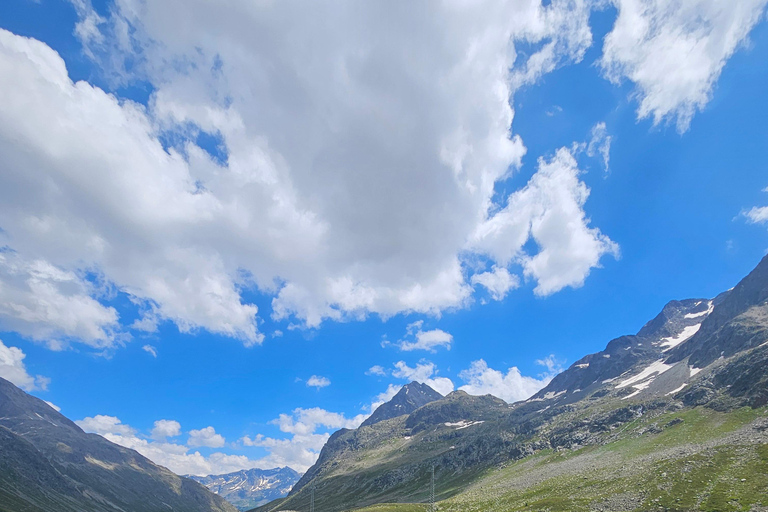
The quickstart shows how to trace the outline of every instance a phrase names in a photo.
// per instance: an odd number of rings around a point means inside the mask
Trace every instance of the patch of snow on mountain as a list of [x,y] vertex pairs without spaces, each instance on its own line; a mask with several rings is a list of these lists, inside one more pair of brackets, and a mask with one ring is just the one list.
[[682,332],[678,335],[674,337],[666,337],[661,340],[661,346],[664,347],[663,351],[667,351],[677,346],[686,341],[694,335],[701,328],[701,323],[685,327]]
[[[658,360],[653,363],[636,375],[625,380],[619,383],[615,388],[618,389],[633,385],[646,379],[652,376],[657,376],[671,369],[675,365],[668,365],[663,362],[663,360]],[[632,387],[637,387],[636,385]]]
[[584,364],[579,364],[573,365],[577,368],[583,369],[586,368],[587,368],[591,365],[588,363],[582,363]]
[[687,386],[687,383],[683,383],[683,384],[674,390],[671,391],[665,394],[668,396],[669,395],[672,395],[677,393]]
[[714,309],[713,301],[709,301],[709,305],[707,310],[697,313],[690,313],[685,315],[684,318],[688,318],[688,319],[708,316]]
[[703,369],[699,368],[696,368],[692,366],[690,367],[689,368],[691,377],[695,375],[701,371]]

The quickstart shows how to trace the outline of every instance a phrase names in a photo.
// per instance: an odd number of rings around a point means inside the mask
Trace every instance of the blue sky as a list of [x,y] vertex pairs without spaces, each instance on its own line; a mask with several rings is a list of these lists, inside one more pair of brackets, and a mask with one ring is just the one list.
[[206,2],[142,1],[7,0],[0,9],[0,247],[0,375],[54,404],[83,427],[134,449],[180,473],[220,473],[245,467],[286,465],[305,470],[331,431],[358,423],[379,403],[413,378],[447,391],[491,392],[510,401],[529,397],[560,369],[622,334],[635,332],[671,299],[712,296],[729,288],[754,267],[768,247],[768,178],[763,157],[768,138],[768,31],[764,0],[686,0],[679,9],[651,0],[522,3],[490,2],[481,8],[450,3],[397,10],[373,3],[359,10],[347,4],[271,6],[242,1],[212,13]]

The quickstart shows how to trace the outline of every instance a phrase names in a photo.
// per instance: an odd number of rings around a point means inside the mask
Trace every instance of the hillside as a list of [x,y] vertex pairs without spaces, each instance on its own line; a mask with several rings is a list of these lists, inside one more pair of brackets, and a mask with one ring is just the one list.
[[437,495],[441,510],[594,510],[617,511],[666,510],[768,510],[768,261],[767,257],[733,289],[714,298],[671,301],[635,335],[623,336],[609,342],[604,351],[581,358],[530,399],[510,405],[492,396],[474,397],[458,391],[418,408],[412,413],[331,435],[318,460],[288,497],[256,509],[261,512],[308,509],[309,489],[314,486],[317,510],[338,511],[367,507],[384,512],[419,510],[419,505],[404,505],[428,501],[430,469],[435,466]]
[[0,512],[155,512],[162,511],[207,512],[237,512],[234,507],[196,482],[180,477],[163,467],[156,465],[135,451],[116,445],[98,435],[85,433],[75,424],[42,401],[27,394],[9,382],[0,377]]

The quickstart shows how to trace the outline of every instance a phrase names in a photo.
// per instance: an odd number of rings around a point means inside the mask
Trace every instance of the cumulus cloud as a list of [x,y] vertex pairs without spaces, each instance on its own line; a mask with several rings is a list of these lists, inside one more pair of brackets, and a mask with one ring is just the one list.
[[437,377],[438,370],[434,363],[427,361],[418,362],[415,367],[409,367],[404,361],[400,361],[394,364],[395,369],[391,374],[396,378],[402,379],[410,381],[415,381],[426,384],[443,395],[447,395],[454,390],[454,384],[448,377]]
[[52,348],[63,348],[65,340],[74,339],[96,348],[109,347],[119,342],[116,333],[118,329],[118,314],[114,308],[104,306],[92,297],[95,291],[89,283],[73,272],[63,270],[42,259],[27,261],[14,252],[0,252],[0,326],[6,330],[12,330],[33,339],[45,342]]
[[517,367],[510,367],[506,373],[490,368],[483,359],[472,362],[469,368],[463,371],[458,376],[468,383],[458,388],[472,395],[481,395],[490,394],[500,398],[509,403],[527,399],[546,386],[562,369],[553,355],[536,362],[547,367],[547,372],[537,378],[529,376],[523,376]]
[[366,371],[366,375],[383,376],[387,376],[387,371],[380,365],[375,365],[370,368],[370,369]]
[[[440,329],[434,329],[426,331],[422,330],[424,321],[420,320],[407,325],[405,337],[397,342],[399,349],[403,351],[425,350],[435,353],[437,348],[443,347],[449,350],[454,337],[451,334]],[[386,341],[385,344],[390,344]]]
[[75,423],[86,432],[94,433],[102,435],[113,434],[124,436],[132,436],[136,431],[128,425],[122,423],[117,417],[106,415],[97,415],[92,417],[87,417],[81,420],[76,420]]
[[328,378],[321,376],[313,375],[306,381],[306,385],[310,387],[315,387],[319,389],[325,387],[330,386],[331,382]]
[[[583,208],[591,190],[579,179],[580,172],[571,149],[560,148],[550,160],[539,159],[537,171],[526,186],[510,195],[504,208],[478,226],[474,235],[473,246],[503,264],[516,259],[522,264],[526,276],[534,278],[537,283],[535,294],[542,296],[549,295],[569,286],[580,287],[592,269],[599,266],[601,258],[608,253],[618,257],[619,246],[597,228],[591,227]],[[539,247],[536,254],[525,253],[524,246],[531,237]]]
[[[742,213],[742,215],[746,217],[749,222],[757,224],[758,223],[768,223],[768,206],[764,207],[754,207],[749,210]],[[763,191],[768,193],[768,187]]]
[[155,463],[163,466],[180,475],[190,474],[201,476],[227,473],[257,467],[264,469],[275,467],[267,460],[250,459],[246,456],[214,452],[207,456],[202,455],[199,451],[192,452],[188,446],[167,441],[166,437],[174,437],[180,434],[181,426],[173,420],[157,420],[152,431],[152,438],[148,439],[131,426],[122,423],[116,416],[97,415],[74,422],[87,432],[96,433],[117,444],[135,450]]
[[[339,3],[296,9],[289,2],[267,3],[236,1],[212,9],[208,2],[115,2],[108,18],[100,17],[85,0],[77,0],[78,36],[111,78],[149,80],[155,90],[147,108],[115,97],[85,82],[71,83],[62,59],[44,43],[0,32],[0,91],[5,99],[0,109],[0,151],[5,167],[0,183],[4,234],[23,262],[44,261],[65,272],[94,269],[147,312],[132,328],[145,329],[170,319],[185,333],[200,329],[260,344],[256,306],[242,301],[241,290],[252,286],[274,296],[271,315],[278,320],[294,317],[311,327],[327,319],[359,318],[374,312],[385,317],[402,312],[437,313],[469,303],[472,292],[462,261],[477,227],[493,209],[494,186],[519,166],[525,150],[522,140],[511,132],[513,113],[509,100],[515,89],[564,63],[579,60],[591,43],[587,1],[552,1],[547,7],[531,2],[436,3],[424,9],[392,9],[376,3]],[[73,333],[102,344],[118,317],[91,304],[100,315],[90,319],[90,329]],[[222,154],[212,156],[193,142],[202,130],[219,138]],[[530,58],[514,51],[518,40],[540,47]],[[138,77],[119,65],[126,55]],[[178,10],[185,11],[184,23],[178,23]],[[160,140],[179,142],[165,149]]]
[[23,361],[26,356],[22,350],[16,347],[8,347],[0,339],[0,376],[17,386],[27,391],[32,391],[40,389],[46,390],[50,379],[39,375],[35,376],[30,375],[27,371]]
[[511,274],[506,268],[493,266],[493,270],[473,275],[471,279],[472,285],[480,285],[487,289],[492,298],[497,301],[503,300],[509,291],[518,287],[520,283],[518,276]]
[[214,427],[210,426],[197,430],[191,430],[189,433],[189,437],[187,441],[187,446],[198,447],[219,448],[225,446],[225,438],[219,434],[216,433]]
[[156,440],[163,441],[169,437],[176,437],[181,435],[181,426],[179,422],[172,420],[161,419],[154,422],[154,426],[151,432],[151,437]]
[[636,85],[635,95],[639,103],[637,114],[640,119],[651,117],[655,125],[665,120],[675,121],[680,132],[686,131],[695,113],[703,109],[711,98],[713,88],[727,61],[739,47],[743,46],[749,33],[765,12],[766,0],[744,0],[736,2],[729,0],[612,0],[619,13],[612,31],[605,37],[602,57],[600,63],[605,74],[610,80],[617,83],[627,78]]
[[239,440],[245,446],[263,447],[269,451],[269,455],[262,460],[274,466],[282,466],[287,465],[299,471],[306,471],[316,460],[331,431],[341,428],[357,428],[370,413],[357,415],[351,419],[342,414],[315,407],[310,409],[298,408],[293,410],[291,414],[282,414],[272,422],[284,433],[290,434],[290,438],[284,439],[278,439],[264,436],[260,434],[253,437],[245,436]]

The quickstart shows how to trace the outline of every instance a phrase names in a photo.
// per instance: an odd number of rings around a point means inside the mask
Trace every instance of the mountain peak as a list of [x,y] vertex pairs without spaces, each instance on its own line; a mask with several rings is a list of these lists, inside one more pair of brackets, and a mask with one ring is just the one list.
[[382,421],[408,414],[425,405],[436,400],[443,398],[443,396],[426,384],[414,381],[403,386],[391,400],[378,407],[369,418],[364,421],[361,426],[369,426]]

